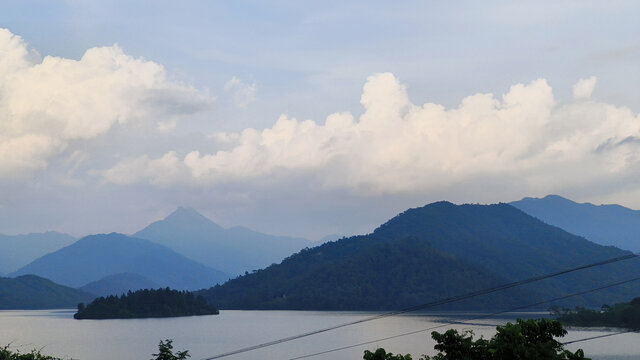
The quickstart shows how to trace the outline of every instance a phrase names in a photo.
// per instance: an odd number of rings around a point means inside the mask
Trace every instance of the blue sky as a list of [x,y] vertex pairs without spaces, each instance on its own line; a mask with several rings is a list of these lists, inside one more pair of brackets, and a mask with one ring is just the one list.
[[78,235],[107,231],[132,232],[181,205],[192,206],[225,226],[242,225],[269,232],[318,238],[329,233],[363,233],[403,209],[443,199],[459,202],[499,202],[556,192],[580,201],[613,202],[640,209],[640,188],[637,183],[639,94],[640,28],[636,18],[640,5],[631,1],[472,2],[406,1],[268,1],[22,1],[0,3],[0,27],[6,29],[0,57],[35,50],[40,57],[16,62],[0,74],[0,109],[5,159],[0,166],[0,234],[56,229]]

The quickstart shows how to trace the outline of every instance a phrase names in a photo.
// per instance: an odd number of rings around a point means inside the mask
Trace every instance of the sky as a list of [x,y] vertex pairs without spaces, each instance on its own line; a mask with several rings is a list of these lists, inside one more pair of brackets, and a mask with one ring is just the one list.
[[497,203],[556,193],[579,202],[616,203],[640,210],[640,45],[639,2],[630,1],[392,1],[46,1],[0,2],[0,233],[11,234],[56,230],[78,236],[112,231],[132,233],[169,214],[178,206],[190,206],[223,226],[242,225],[262,232],[319,239],[328,234],[348,235],[366,233],[403,210],[441,200],[463,203]]

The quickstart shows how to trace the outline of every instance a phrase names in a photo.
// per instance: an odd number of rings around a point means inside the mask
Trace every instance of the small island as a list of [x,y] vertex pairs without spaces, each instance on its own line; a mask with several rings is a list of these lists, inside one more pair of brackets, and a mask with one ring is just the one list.
[[640,297],[637,297],[629,302],[619,303],[612,306],[604,304],[600,310],[587,309],[582,307],[576,307],[574,310],[553,308],[551,310],[553,316],[562,323],[570,326],[593,327],[614,327],[635,330],[640,330]]
[[139,290],[118,296],[99,297],[86,306],[82,303],[78,304],[78,312],[74,315],[74,319],[120,319],[174,317],[202,315],[214,315],[219,314],[218,308],[208,303],[202,296],[196,296],[191,292],[167,289],[150,289]]

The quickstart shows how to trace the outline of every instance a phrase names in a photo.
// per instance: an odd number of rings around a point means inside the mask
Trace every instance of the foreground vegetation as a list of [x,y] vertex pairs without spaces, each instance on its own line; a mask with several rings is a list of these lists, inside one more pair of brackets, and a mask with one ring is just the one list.
[[604,304],[600,310],[595,310],[577,307],[573,310],[565,309],[560,310],[556,308],[552,308],[552,315],[563,324],[573,326],[582,326],[589,327],[593,326],[616,327],[636,330],[640,330],[640,297],[636,297],[631,302],[619,303],[612,306]]
[[33,350],[27,353],[21,353],[17,351],[13,351],[9,350],[9,346],[5,346],[4,348],[0,349],[0,360],[61,360],[61,359],[41,354],[39,351]]
[[[554,338],[565,336],[567,332],[557,320],[539,319],[522,320],[518,319],[515,324],[511,323],[496,328],[497,332],[495,336],[489,340],[481,338],[475,340],[471,331],[460,333],[456,330],[451,329],[444,333],[432,332],[432,337],[437,343],[434,348],[439,352],[433,356],[423,355],[419,360],[509,360],[513,359],[524,360],[588,360],[580,348],[574,353],[564,349],[562,344]],[[404,355],[388,353],[380,347],[375,352],[365,351],[363,360],[413,360],[409,354]]]
[[[8,345],[1,349],[0,350],[0,360],[62,360],[64,359],[41,354],[41,352],[36,350],[26,353],[21,353],[18,351],[10,351]],[[173,350],[172,339],[167,339],[163,341],[161,340],[158,347],[158,353],[152,354],[153,358],[150,360],[185,360],[190,356],[187,350],[179,351],[174,354]]]
[[74,319],[116,319],[139,318],[170,317],[201,315],[214,315],[219,313],[216,307],[206,302],[202,296],[196,296],[192,292],[172,290],[167,288],[154,290],[145,289],[133,292],[129,291],[126,295],[102,297],[96,299],[85,307],[83,303],[78,304],[78,312],[74,315]]

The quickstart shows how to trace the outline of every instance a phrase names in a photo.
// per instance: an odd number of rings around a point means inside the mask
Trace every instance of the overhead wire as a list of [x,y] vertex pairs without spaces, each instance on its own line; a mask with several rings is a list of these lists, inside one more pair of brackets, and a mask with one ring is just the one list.
[[[456,324],[465,324],[465,322],[489,318],[494,316],[538,306],[544,304],[562,300],[613,287],[640,280],[640,276],[630,279],[605,285],[598,287],[546,300],[512,308],[505,310],[482,315],[464,320],[450,321],[434,326],[428,328],[407,332],[373,340],[344,346],[310,354],[289,358],[289,360],[297,360],[349,349],[380,342],[420,333]],[[576,342],[590,340],[588,339],[581,339],[563,343],[568,344]],[[628,333],[633,331],[625,331],[620,333]]]
[[640,256],[634,253],[622,256],[608,259],[576,267],[533,277],[471,292],[417,305],[400,310],[380,314],[353,321],[343,323],[295,335],[250,346],[204,358],[201,360],[211,360],[218,359],[287,342],[314,335],[334,330],[345,327],[389,317],[455,302],[508,289],[578,271],[631,259]]
[[563,341],[562,345],[566,345],[576,343],[588,341],[603,338],[620,335],[630,333],[635,333],[638,331],[629,330],[625,330],[627,331],[623,331],[612,333],[600,335],[585,338],[564,342]]

